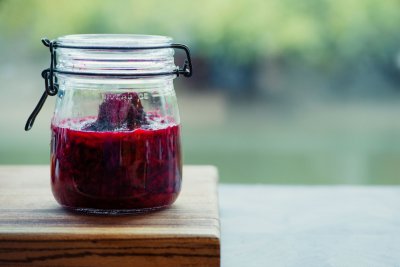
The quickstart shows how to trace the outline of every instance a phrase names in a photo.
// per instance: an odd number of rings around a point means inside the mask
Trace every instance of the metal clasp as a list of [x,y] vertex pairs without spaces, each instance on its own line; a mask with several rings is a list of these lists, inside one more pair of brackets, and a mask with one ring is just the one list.
[[172,43],[171,48],[178,49],[183,49],[186,54],[186,58],[184,62],[184,64],[182,68],[178,68],[177,73],[177,75],[182,74],[186,77],[191,77],[192,75],[193,70],[192,69],[192,64],[191,59],[190,52],[189,48],[185,45],[181,44],[173,44]]
[[55,83],[54,78],[55,58],[54,41],[51,41],[46,38],[42,38],[42,43],[50,49],[51,57],[50,68],[43,70],[41,74],[42,77],[45,81],[45,90],[40,99],[38,103],[29,117],[25,125],[25,131],[29,131],[31,129],[38,114],[42,108],[48,96],[55,96],[58,92],[58,85]]
[[56,61],[56,53],[54,47],[55,49],[55,41],[51,41],[46,38],[42,38],[42,43],[49,48],[51,56],[50,63],[50,68],[46,69],[42,72],[42,76],[45,80],[45,89],[48,95],[53,96],[57,94],[58,90],[58,86],[55,82],[55,74],[54,76]]

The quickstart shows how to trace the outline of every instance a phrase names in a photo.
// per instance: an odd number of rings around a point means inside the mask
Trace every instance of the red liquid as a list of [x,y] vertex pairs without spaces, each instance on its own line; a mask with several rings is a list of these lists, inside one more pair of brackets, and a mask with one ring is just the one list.
[[53,194],[58,202],[65,207],[76,208],[113,210],[133,210],[148,209],[167,206],[172,204],[180,193],[182,171],[180,142],[180,130],[179,125],[170,125],[163,128],[149,127],[145,129],[140,128],[129,131],[108,131],[102,132],[78,130],[52,125],[51,158],[51,182]]

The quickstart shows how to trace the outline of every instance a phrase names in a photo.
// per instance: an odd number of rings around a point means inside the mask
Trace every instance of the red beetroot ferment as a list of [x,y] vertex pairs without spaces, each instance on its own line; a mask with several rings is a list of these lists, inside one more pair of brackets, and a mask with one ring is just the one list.
[[[161,208],[173,203],[180,191],[182,171],[180,144],[180,127],[170,118],[163,118],[156,114],[147,115],[144,111],[137,93],[125,93],[118,95],[106,95],[105,101],[100,105],[97,120],[89,117],[74,121],[68,120],[52,126],[51,161],[51,172],[53,193],[58,202],[63,206],[76,209],[107,210],[137,210]],[[70,129],[67,125],[75,125],[75,129]]]

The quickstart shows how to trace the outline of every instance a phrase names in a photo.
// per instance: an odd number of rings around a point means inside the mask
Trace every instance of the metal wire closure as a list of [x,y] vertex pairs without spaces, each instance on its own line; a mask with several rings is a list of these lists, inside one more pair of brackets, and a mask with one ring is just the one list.
[[[50,67],[42,71],[41,75],[45,81],[45,90],[38,103],[29,117],[25,125],[25,131],[29,131],[32,127],[37,116],[44,104],[48,96],[55,96],[58,92],[58,85],[56,81],[55,73],[71,75],[91,76],[114,77],[132,78],[145,77],[169,75],[177,75],[178,78],[180,74],[186,77],[191,77],[193,72],[190,52],[189,48],[185,45],[177,43],[165,46],[128,47],[112,46],[76,46],[62,45],[53,40],[52,41],[44,37],[41,41],[45,46],[49,48],[51,56]],[[147,73],[130,74],[124,73],[104,73],[82,72],[63,71],[56,68],[56,48],[80,49],[91,50],[101,49],[102,50],[143,50],[166,49],[179,49],[184,51],[186,55],[186,58],[182,67],[177,67],[173,72]]]

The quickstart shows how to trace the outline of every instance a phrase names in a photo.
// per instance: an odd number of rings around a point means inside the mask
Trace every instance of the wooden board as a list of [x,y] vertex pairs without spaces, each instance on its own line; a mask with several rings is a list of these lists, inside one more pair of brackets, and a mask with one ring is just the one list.
[[211,166],[185,166],[182,192],[175,204],[166,210],[140,215],[106,216],[83,215],[69,212],[61,208],[53,198],[50,187],[49,166],[1,166],[0,171],[0,266],[116,266],[120,267],[125,266],[220,266],[220,236],[217,191],[218,170]]

